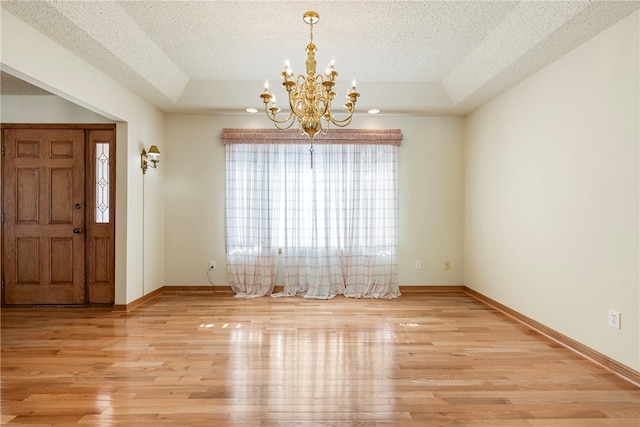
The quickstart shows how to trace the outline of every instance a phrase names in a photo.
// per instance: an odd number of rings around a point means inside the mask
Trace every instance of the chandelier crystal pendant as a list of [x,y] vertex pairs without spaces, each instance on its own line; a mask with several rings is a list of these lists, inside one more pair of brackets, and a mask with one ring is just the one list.
[[[307,55],[306,64],[306,77],[301,74],[295,78],[289,64],[285,61],[285,68],[281,75],[283,79],[282,85],[287,91],[290,109],[288,117],[282,120],[277,116],[281,109],[276,106],[276,97],[269,92],[268,79],[265,83],[264,91],[260,96],[264,103],[267,117],[272,120],[277,128],[284,130],[291,128],[297,120],[301,134],[307,135],[312,142],[314,137],[320,132],[325,134],[331,124],[341,127],[345,127],[350,124],[354,112],[357,99],[360,94],[356,92],[356,82],[352,80],[352,85],[347,94],[347,101],[344,105],[348,111],[345,119],[336,119],[331,110],[331,105],[336,93],[333,90],[338,73],[334,68],[333,60],[324,75],[320,74],[316,75],[316,62],[315,57],[316,47],[313,42],[313,25],[319,21],[319,14],[313,11],[309,11],[303,14],[303,21],[310,26],[310,41],[306,48]],[[313,144],[310,151],[313,153]]]

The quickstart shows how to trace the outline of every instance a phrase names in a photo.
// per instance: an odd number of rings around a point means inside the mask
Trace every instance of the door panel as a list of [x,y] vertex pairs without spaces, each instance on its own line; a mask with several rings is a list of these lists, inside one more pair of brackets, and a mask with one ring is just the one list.
[[50,195],[50,213],[49,224],[73,224],[74,220],[73,215],[72,203],[69,203],[70,200],[74,200],[73,186],[74,180],[74,170],[69,168],[62,168],[51,171],[48,190]]
[[50,240],[51,246],[51,279],[50,281],[52,285],[65,285],[73,282],[74,272],[73,266],[74,258],[74,243],[71,238],[54,238]]
[[39,273],[39,263],[40,257],[39,244],[39,240],[35,238],[18,238],[15,240],[17,256],[15,257],[16,261],[16,274],[18,283],[29,284],[35,285],[38,281]]
[[[23,225],[30,224],[38,224],[38,218],[39,208],[38,192],[17,191],[15,195],[17,202],[17,209],[15,223]],[[39,180],[39,169],[23,169],[16,170],[16,189],[38,188]]]
[[4,304],[81,304],[85,302],[84,273],[85,269],[84,212],[85,200],[84,193],[84,131],[80,129],[4,129],[5,160],[3,171],[5,179],[3,197],[4,221],[4,237],[3,264],[5,284]]

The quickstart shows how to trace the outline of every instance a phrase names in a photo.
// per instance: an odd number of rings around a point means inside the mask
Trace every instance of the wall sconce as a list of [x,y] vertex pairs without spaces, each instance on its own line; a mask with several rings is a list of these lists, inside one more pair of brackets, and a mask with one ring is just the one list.
[[143,171],[143,174],[145,174],[148,167],[157,168],[157,164],[159,161],[160,153],[156,145],[152,145],[147,153],[143,148],[141,155],[141,167]]

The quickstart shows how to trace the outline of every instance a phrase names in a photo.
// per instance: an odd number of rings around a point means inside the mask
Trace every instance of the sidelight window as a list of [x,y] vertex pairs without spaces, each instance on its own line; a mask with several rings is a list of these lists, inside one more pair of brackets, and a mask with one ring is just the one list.
[[109,195],[110,191],[109,160],[109,142],[98,142],[96,145],[96,156],[95,160],[96,168],[96,193],[96,205],[96,223],[109,223],[109,211],[110,205]]

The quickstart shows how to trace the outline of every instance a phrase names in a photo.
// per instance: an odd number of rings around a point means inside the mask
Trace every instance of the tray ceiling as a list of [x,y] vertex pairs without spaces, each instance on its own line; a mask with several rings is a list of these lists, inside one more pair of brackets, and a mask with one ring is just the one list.
[[[376,107],[388,114],[444,114],[463,115],[547,65],[639,8],[640,2],[630,1],[300,1],[1,1],[2,12],[12,14],[153,104],[168,112],[239,112],[248,107],[263,108],[259,97],[266,77],[270,80],[273,91],[282,100],[286,94],[279,84],[284,59],[289,59],[296,74],[303,71],[309,28],[302,20],[303,13],[310,9],[320,13],[320,22],[314,26],[314,42],[317,46],[318,72],[333,58],[340,73],[336,91],[341,98],[354,76],[357,80],[359,92],[358,113]],[[19,83],[3,72],[2,94],[20,93]]]

